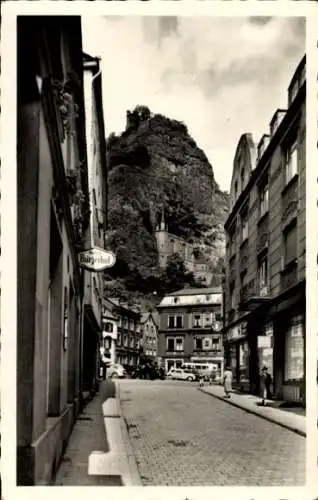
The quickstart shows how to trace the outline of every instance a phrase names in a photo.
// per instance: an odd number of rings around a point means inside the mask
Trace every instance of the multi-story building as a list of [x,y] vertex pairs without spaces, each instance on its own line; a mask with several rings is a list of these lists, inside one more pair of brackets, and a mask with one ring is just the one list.
[[256,147],[250,134],[245,134],[240,138],[235,154],[231,187],[231,212],[225,225],[227,236],[226,274],[224,294],[225,328],[224,346],[227,361],[231,366],[237,383],[242,379],[248,383],[248,389],[253,392],[259,391],[259,372],[263,365],[267,366],[273,377],[275,395],[289,401],[304,401],[305,359],[305,260],[306,238],[305,229],[306,141],[305,56],[297,68],[288,89],[288,105],[286,110],[277,109],[270,123],[270,132],[264,136]]
[[100,377],[105,378],[106,374],[107,367],[111,364],[116,362],[116,347],[117,335],[118,319],[113,312],[115,308],[115,304],[106,298],[104,298],[103,301],[102,330],[102,334],[100,342]]
[[141,332],[141,345],[142,351],[141,358],[146,358],[155,361],[157,357],[157,344],[158,336],[157,338],[158,330],[158,314],[153,312],[150,312],[142,314],[140,322]]
[[198,361],[217,364],[221,374],[223,370],[222,320],[222,287],[211,288],[185,289],[166,295],[157,307],[159,314],[158,347],[158,355],[164,368],[168,370],[173,367],[179,368],[185,361],[194,362]]
[[17,108],[17,185],[18,209],[17,236],[18,240],[17,333],[17,485],[31,485],[46,484],[52,479],[80,407],[82,384],[82,303],[81,272],[77,264],[77,248],[81,247],[89,224],[88,187],[84,103],[81,22],[80,17],[38,16],[19,16],[17,22],[17,67],[18,85]]
[[[102,93],[102,77],[99,59],[83,54],[84,76],[84,92],[87,159],[90,218],[83,249],[89,249],[94,247],[105,248],[106,212],[107,189],[106,151]],[[103,278],[103,273],[84,270],[83,276],[84,284],[84,327],[83,350],[83,391],[96,387],[96,379],[98,375],[100,355],[99,346],[102,324]]]
[[116,319],[117,323],[117,328],[116,343],[114,355],[116,362],[123,365],[137,366],[139,362],[141,341],[140,324],[140,314],[134,307],[129,307],[127,303],[123,302],[116,298],[108,298],[104,300],[108,310]]

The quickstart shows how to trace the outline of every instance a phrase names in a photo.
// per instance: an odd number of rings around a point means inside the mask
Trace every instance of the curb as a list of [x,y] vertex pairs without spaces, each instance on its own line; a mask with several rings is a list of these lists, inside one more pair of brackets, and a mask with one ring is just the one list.
[[118,381],[116,379],[115,384],[116,391],[115,396],[118,401],[119,405],[120,422],[122,437],[125,444],[126,451],[128,463],[129,466],[132,486],[142,486],[142,483],[138,468],[134,454],[130,444],[129,436],[125,420],[123,416],[120,397],[120,390]]
[[291,426],[282,422],[276,420],[268,416],[254,411],[248,408],[242,406],[232,400],[228,399],[225,399],[224,397],[216,395],[212,393],[208,392],[201,388],[197,388],[197,390],[201,391],[203,393],[220,400],[228,403],[250,414],[252,414],[264,419],[268,421],[276,424],[301,436],[306,438],[306,433],[299,429]]

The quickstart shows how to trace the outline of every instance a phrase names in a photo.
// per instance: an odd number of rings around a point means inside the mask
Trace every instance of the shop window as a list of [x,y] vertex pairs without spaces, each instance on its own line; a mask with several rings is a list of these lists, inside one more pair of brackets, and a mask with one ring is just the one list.
[[269,192],[268,183],[260,188],[260,194],[259,192],[260,200],[260,217],[262,217],[268,211],[269,199]]
[[304,332],[303,317],[299,316],[292,320],[290,325],[286,333],[285,350],[285,381],[293,381],[300,380],[304,378]]
[[298,170],[298,158],[297,139],[286,149],[285,156],[285,184],[288,184],[295,175],[297,174]]
[[287,267],[286,266],[297,258],[297,224],[293,224],[286,229],[284,233],[284,257],[283,255],[284,263],[284,267]]
[[202,339],[200,338],[195,338],[195,349],[200,350],[202,350]]

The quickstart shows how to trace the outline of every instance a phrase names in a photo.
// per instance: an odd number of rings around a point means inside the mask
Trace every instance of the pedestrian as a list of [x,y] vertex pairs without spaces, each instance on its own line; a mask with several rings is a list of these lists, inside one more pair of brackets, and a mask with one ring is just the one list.
[[199,387],[203,387],[204,383],[204,377],[201,371],[199,374]]
[[231,397],[230,394],[232,391],[232,382],[233,376],[230,367],[226,367],[226,370],[224,371],[223,378],[223,383],[225,395],[226,398],[230,398]]
[[270,375],[268,372],[268,368],[265,366],[263,366],[260,376],[260,384],[261,404],[262,406],[266,406],[266,400],[271,398],[271,386],[272,380]]

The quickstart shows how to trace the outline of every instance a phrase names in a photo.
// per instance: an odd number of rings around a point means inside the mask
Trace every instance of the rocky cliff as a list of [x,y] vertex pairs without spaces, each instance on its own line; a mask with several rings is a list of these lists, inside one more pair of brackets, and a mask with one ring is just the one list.
[[[158,114],[152,114],[147,107],[138,106],[131,112],[127,112],[127,122],[126,129],[120,136],[110,135],[107,141],[107,159],[109,171],[108,188],[108,201],[109,221],[108,244],[117,254],[117,263],[108,276],[117,280],[110,281],[108,287],[112,293],[118,293],[129,299],[127,293],[150,295],[157,292],[149,284],[156,277],[163,277],[158,265],[158,257],[154,233],[163,213],[170,232],[193,243],[196,255],[210,262],[210,267],[219,271],[221,262],[219,258],[224,249],[224,236],[223,225],[229,213],[229,195],[220,190],[214,177],[213,170],[206,156],[189,134],[186,126],[182,123]],[[145,280],[148,284],[144,289]]]

